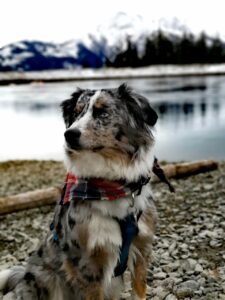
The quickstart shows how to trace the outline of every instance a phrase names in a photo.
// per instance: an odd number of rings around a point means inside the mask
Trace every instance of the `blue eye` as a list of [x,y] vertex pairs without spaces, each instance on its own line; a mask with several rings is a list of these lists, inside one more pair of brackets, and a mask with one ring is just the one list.
[[109,115],[109,113],[105,112],[103,112],[99,115],[103,118],[107,118]]

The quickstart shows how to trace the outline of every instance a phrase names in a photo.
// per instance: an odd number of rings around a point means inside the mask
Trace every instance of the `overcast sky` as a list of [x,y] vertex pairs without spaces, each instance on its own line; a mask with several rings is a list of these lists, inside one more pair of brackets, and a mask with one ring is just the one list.
[[210,34],[220,33],[225,36],[225,19],[224,15],[225,9],[225,0],[140,0],[136,1],[128,0],[82,0],[78,1],[74,0],[1,0],[0,33],[0,47],[12,42],[27,39],[61,42],[71,39],[81,37],[87,32],[93,32],[98,25],[107,23],[117,12],[122,11],[132,16],[137,14],[142,16],[145,21],[150,23],[153,20],[157,20],[161,18],[170,18],[177,17],[194,31],[206,30]]

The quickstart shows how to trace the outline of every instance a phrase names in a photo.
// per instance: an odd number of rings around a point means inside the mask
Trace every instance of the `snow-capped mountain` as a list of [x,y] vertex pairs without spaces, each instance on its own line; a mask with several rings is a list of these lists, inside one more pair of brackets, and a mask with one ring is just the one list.
[[79,40],[71,40],[60,44],[41,42],[43,41],[21,41],[6,46],[0,49],[0,71],[9,71],[14,70],[29,71],[33,70],[34,71],[50,69],[68,69],[78,67],[87,67],[98,68],[103,66],[106,59],[113,61],[116,55],[121,51],[125,50],[127,46],[127,37],[130,37],[133,42],[137,44],[141,53],[146,36],[150,33],[145,27],[144,23],[140,17],[130,17],[123,13],[119,13],[106,25],[99,26],[96,30]]
[[54,69],[69,69],[82,67],[99,68],[104,66],[106,60],[113,62],[118,53],[127,49],[128,45],[127,38],[136,45],[140,56],[143,54],[146,38],[159,29],[172,38],[179,38],[185,32],[190,32],[186,26],[177,19],[169,20],[160,19],[156,22],[152,21],[150,25],[146,23],[140,16],[129,16],[122,12],[120,12],[106,24],[100,26],[90,34],[90,33],[81,39],[73,40],[58,44],[39,41],[21,41],[6,46],[0,49],[0,71],[36,71]]
[[12,71],[16,70],[21,71],[37,71],[51,69],[68,69],[81,66],[89,66],[95,68],[101,67],[103,63],[101,56],[100,50],[93,46],[93,51],[92,47],[88,48],[82,42],[78,41],[71,41],[61,44],[47,43],[39,41],[22,41],[5,46],[0,49],[0,71]]
[[127,37],[135,44],[136,44],[139,52],[142,53],[145,41],[147,37],[151,34],[152,30],[147,25],[141,17],[137,15],[135,16],[129,16],[123,12],[120,12],[106,24],[102,25],[98,27],[95,36],[99,41],[102,36],[106,41],[106,55],[108,59],[112,61],[119,52],[126,50],[127,46]]

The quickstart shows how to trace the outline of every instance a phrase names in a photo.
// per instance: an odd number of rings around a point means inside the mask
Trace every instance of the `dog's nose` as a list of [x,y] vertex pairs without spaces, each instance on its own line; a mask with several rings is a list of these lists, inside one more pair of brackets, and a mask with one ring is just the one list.
[[72,146],[70,147],[77,149],[75,148],[79,147],[79,139],[81,135],[81,131],[78,129],[73,128],[75,129],[70,129],[66,130],[64,134],[66,142],[67,142],[69,146]]

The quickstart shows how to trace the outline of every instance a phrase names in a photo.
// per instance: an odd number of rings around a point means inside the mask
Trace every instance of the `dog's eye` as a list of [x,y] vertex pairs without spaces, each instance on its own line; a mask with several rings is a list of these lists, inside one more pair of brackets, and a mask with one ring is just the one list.
[[103,118],[107,118],[109,115],[109,113],[107,112],[101,112],[100,116]]
[[80,113],[81,113],[85,105],[84,103],[80,102],[79,101],[76,105],[75,110],[75,112],[79,114]]
[[96,118],[106,118],[110,115],[109,114],[106,110],[105,108],[101,108],[93,107],[93,117]]

